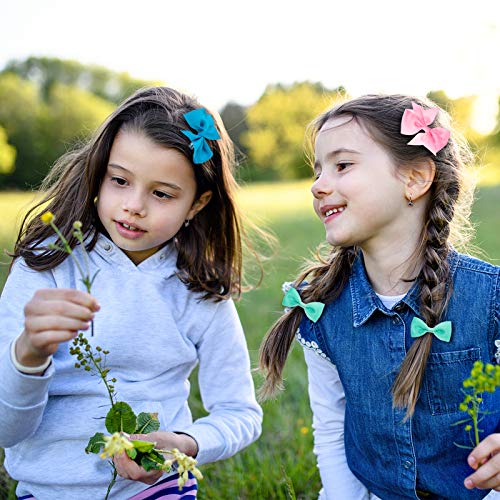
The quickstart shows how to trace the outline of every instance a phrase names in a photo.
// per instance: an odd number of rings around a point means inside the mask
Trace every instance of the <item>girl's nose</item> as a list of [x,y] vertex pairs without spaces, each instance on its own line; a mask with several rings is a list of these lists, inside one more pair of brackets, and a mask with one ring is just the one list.
[[333,185],[332,180],[328,178],[323,172],[316,179],[311,187],[311,191],[314,197],[319,199],[326,195],[330,194],[333,190]]
[[140,194],[131,194],[123,200],[122,209],[130,214],[137,215],[142,217],[146,214],[145,205],[143,198]]

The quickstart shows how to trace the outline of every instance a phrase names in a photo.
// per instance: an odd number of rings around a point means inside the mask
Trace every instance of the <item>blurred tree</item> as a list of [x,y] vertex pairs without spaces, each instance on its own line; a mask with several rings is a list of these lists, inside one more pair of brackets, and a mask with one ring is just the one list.
[[248,154],[245,147],[241,141],[241,137],[248,129],[246,114],[246,108],[234,102],[228,102],[223,108],[220,113],[222,119],[226,129],[234,144],[238,152],[244,155]]
[[104,67],[95,65],[84,65],[76,61],[45,57],[30,57],[25,60],[19,61],[15,60],[8,63],[3,71],[14,73],[36,84],[40,89],[42,97],[45,101],[50,94],[51,87],[56,83],[69,85],[78,87],[117,104],[126,97],[139,88],[158,84],[161,82],[132,78],[127,72],[115,72]]
[[45,105],[39,119],[42,133],[40,139],[40,162],[47,170],[61,154],[75,146],[77,142],[86,140],[98,127],[113,110],[115,106],[111,103],[89,92],[73,86],[56,83],[51,88]]
[[4,129],[0,126],[0,173],[10,173],[14,169],[16,153],[16,149],[12,145],[8,144],[7,139],[7,135]]
[[23,189],[30,189],[36,187],[47,173],[50,167],[58,157],[80,140],[86,139],[114,109],[114,104],[79,88],[65,84],[53,83],[45,100],[42,100],[36,85],[12,73],[2,73],[0,77],[0,126],[4,128],[9,142],[17,152],[15,167],[8,173],[0,169],[0,188],[13,187]]
[[32,83],[27,81],[12,73],[2,73],[0,77],[0,126],[4,128],[9,142],[17,151],[14,171],[9,174],[1,173],[0,178],[0,187],[16,187],[25,189],[37,183],[41,174],[38,170],[39,160],[39,139],[40,135],[39,120],[42,107],[36,86]]
[[306,164],[306,160],[304,152],[304,132],[307,125],[315,116],[329,107],[337,100],[345,96],[345,90],[342,86],[334,90],[328,90],[321,83],[299,82],[288,86],[278,84],[269,86],[256,104],[249,108],[247,114],[248,131],[242,134],[241,141],[247,148],[250,162],[255,165],[257,173],[263,178],[270,177],[288,179],[310,176],[310,171]]

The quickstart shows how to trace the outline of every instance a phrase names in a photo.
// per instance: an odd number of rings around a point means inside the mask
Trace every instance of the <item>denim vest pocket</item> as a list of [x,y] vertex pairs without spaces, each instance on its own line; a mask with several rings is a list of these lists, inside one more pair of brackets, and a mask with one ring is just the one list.
[[480,348],[471,348],[466,350],[437,353],[430,353],[427,364],[424,382],[424,389],[430,411],[432,415],[446,414],[458,412],[460,403],[464,400],[464,395],[462,391],[464,379],[468,378],[474,362],[480,359]]

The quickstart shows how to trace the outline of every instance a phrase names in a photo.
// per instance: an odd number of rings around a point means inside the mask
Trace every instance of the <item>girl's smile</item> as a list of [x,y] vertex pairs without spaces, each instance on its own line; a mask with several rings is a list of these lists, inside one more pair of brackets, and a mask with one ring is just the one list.
[[320,211],[324,218],[323,221],[325,224],[329,221],[341,215],[344,210],[345,210],[346,206],[340,205],[325,205],[320,208]]
[[125,238],[132,239],[137,239],[141,237],[146,231],[140,228],[136,225],[134,225],[125,221],[115,221],[116,227],[118,233]]

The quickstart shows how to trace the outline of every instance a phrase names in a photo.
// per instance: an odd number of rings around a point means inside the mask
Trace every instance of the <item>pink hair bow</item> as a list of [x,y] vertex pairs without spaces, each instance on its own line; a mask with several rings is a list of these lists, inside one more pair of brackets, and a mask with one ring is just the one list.
[[412,101],[412,109],[405,109],[401,123],[401,134],[408,135],[418,134],[407,144],[412,145],[421,145],[425,147],[435,155],[448,143],[450,136],[450,131],[441,127],[430,128],[429,126],[434,120],[438,113],[438,108],[425,109]]

